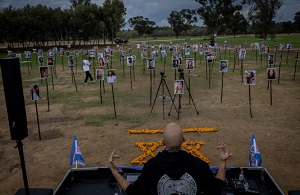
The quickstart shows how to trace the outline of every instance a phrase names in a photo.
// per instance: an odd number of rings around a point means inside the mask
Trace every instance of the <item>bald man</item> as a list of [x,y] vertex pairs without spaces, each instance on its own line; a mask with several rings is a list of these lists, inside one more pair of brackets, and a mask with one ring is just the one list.
[[222,193],[223,186],[226,172],[226,162],[231,156],[225,144],[222,141],[217,147],[220,151],[220,163],[218,172],[216,176],[213,175],[208,164],[200,159],[187,152],[182,150],[181,145],[185,140],[181,129],[176,123],[170,123],[164,128],[163,139],[163,144],[165,145],[165,149],[149,160],[143,167],[141,174],[135,182],[131,184],[120,175],[114,162],[114,158],[119,158],[119,156],[115,154],[115,149],[112,153],[109,159],[109,163],[112,173],[122,188],[128,195],[133,194],[184,194],[193,195],[200,194],[203,192],[208,195],[217,195]]

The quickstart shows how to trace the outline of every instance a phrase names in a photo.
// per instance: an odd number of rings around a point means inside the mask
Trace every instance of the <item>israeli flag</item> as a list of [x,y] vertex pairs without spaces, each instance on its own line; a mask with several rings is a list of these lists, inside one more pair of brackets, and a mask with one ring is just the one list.
[[70,159],[70,165],[72,165],[76,164],[76,168],[77,168],[77,164],[81,164],[82,166],[86,167],[86,165],[84,161],[84,159],[81,153],[76,136],[74,136],[72,144]]
[[256,141],[254,134],[252,134],[250,142],[250,146],[249,159],[249,166],[254,167],[260,167],[262,164],[262,158],[257,146]]

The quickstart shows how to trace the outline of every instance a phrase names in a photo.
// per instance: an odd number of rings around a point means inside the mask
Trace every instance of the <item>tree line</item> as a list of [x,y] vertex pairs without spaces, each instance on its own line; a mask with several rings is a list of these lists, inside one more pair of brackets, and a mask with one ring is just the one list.
[[[121,30],[125,25],[126,8],[121,0],[105,0],[101,7],[96,4],[92,4],[90,0],[69,0],[70,4],[70,9],[52,8],[41,5],[33,6],[27,5],[22,8],[7,7],[0,10],[0,43],[7,43],[9,47],[19,46],[26,47],[33,43],[33,47],[41,47],[46,45],[50,42],[59,46],[66,41],[73,45],[84,45],[93,39],[95,45],[101,41],[105,43],[111,41],[117,36],[122,36],[126,38],[132,38],[154,36],[154,37],[179,36],[198,36],[209,35],[213,37],[218,35],[229,34],[233,35],[250,33],[255,35],[260,38],[275,37],[276,33],[291,33],[300,31],[300,11],[295,14],[294,21],[276,23],[275,18],[281,13],[278,13],[283,4],[283,0],[243,0],[240,4],[235,2],[235,0],[195,0],[199,3],[199,7],[194,10],[186,9],[179,11],[172,11],[167,19],[171,27],[158,27],[155,22],[142,16],[136,16],[131,18],[126,22],[135,30]],[[241,12],[244,5],[250,6],[247,19]],[[195,25],[200,17],[205,27],[200,27]]]
[[98,41],[102,40],[107,41],[112,41],[115,36],[116,32],[120,30],[125,24],[124,16],[127,12],[122,0],[105,0],[102,6],[92,4],[90,0],[70,0],[71,4],[70,9],[53,8],[44,6],[43,5],[31,6],[29,4],[22,8],[15,8],[11,6],[1,10],[0,15],[0,43],[7,43],[9,47],[14,47],[15,44],[22,44],[19,46],[28,47],[32,42],[36,48],[44,46],[49,42],[54,42],[55,45],[61,45],[63,41],[69,41],[74,45],[76,40],[81,44],[85,44],[92,39]]
[[[242,34],[254,34],[259,38],[265,39],[268,37],[274,38],[277,33],[285,33],[300,32],[300,11],[295,14],[294,22],[290,21],[286,22],[276,23],[275,18],[285,13],[278,13],[283,4],[283,0],[244,0],[239,4],[234,0],[195,0],[200,4],[199,8],[193,10],[187,9],[183,9],[180,11],[172,11],[167,19],[173,31],[173,35],[177,37],[183,34],[185,35],[194,36],[194,32],[199,32],[200,29],[196,30],[195,24],[198,20],[198,17],[203,20],[203,24],[205,25],[206,35],[210,35],[213,37],[222,34],[229,34],[233,35]],[[132,18],[128,21],[131,27],[136,30],[139,36],[143,34],[151,34],[155,36],[158,34],[157,30],[161,27],[154,27],[155,23],[142,16],[137,16]],[[244,5],[250,6],[247,19],[242,13],[241,11]]]

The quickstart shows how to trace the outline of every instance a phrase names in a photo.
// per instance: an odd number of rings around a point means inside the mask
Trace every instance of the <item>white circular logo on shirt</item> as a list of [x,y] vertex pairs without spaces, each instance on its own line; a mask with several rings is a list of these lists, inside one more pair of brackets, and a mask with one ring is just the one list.
[[173,194],[188,195],[196,195],[197,191],[197,185],[193,177],[187,173],[184,173],[180,178],[179,180],[172,180],[168,175],[164,174],[160,179],[157,186],[157,191],[159,195],[169,195]]

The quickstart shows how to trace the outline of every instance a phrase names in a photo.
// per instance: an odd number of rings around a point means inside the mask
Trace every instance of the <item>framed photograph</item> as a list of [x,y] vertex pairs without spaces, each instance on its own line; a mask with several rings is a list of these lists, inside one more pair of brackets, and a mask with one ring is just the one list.
[[30,85],[30,93],[31,99],[32,101],[36,101],[40,99],[40,93],[38,84],[32,84],[34,85]]
[[38,67],[40,68],[40,77],[41,79],[45,79],[49,77],[48,68],[48,66],[42,66]]
[[58,48],[57,47],[53,47],[53,52],[57,53],[58,52]]
[[77,57],[79,56],[79,51],[78,50],[74,50],[74,56]]
[[155,68],[155,60],[151,58],[148,58],[147,61],[147,70],[154,70]]
[[31,58],[31,54],[30,51],[24,51],[24,55],[26,59]]
[[268,57],[268,65],[273,65],[274,63],[274,55],[273,54],[269,54]]
[[172,59],[172,69],[179,69],[180,68],[179,59]]
[[131,55],[132,58],[132,60],[133,66],[136,62],[136,56],[134,55],[132,57]]
[[95,51],[94,50],[90,50],[89,54],[89,58],[90,57],[94,58],[95,56]]
[[289,50],[292,49],[292,44],[287,44],[286,48]]
[[98,53],[97,55],[98,59],[101,58],[105,57],[104,56],[104,53]]
[[62,48],[60,48],[60,56],[64,56],[64,49]]
[[104,62],[106,63],[109,63],[110,61],[110,55],[105,55],[105,56],[104,60],[105,58]]
[[269,46],[265,46],[265,54],[268,54],[270,49],[270,47]]
[[147,57],[147,53],[148,52],[145,51],[141,52],[141,57],[142,59],[146,59]]
[[241,49],[241,45],[237,45],[236,47],[235,45],[235,53],[238,54],[239,54]]
[[264,47],[260,47],[259,50],[259,54],[262,54],[260,55],[265,54],[265,48]]
[[120,56],[121,59],[125,59],[126,55],[126,52],[125,51],[121,51]]
[[220,72],[228,72],[228,60],[220,60],[219,71]]
[[128,56],[127,59],[127,66],[133,66],[133,63],[132,56]]
[[267,80],[276,80],[276,68],[267,68],[267,74],[266,72],[267,76]]
[[245,59],[246,57],[246,50],[244,49],[240,49],[239,54],[239,59]]
[[194,58],[186,58],[186,70],[194,70]]
[[100,68],[104,68],[105,64],[103,57],[99,57],[98,60],[99,66]]
[[257,42],[255,43],[254,44],[254,49],[257,49],[255,50],[259,49],[259,43]]
[[247,85],[255,85],[256,83],[256,71],[254,70],[245,70],[244,75],[244,84]]
[[284,47],[284,44],[280,44],[279,47],[279,51],[283,51]]
[[110,54],[108,55],[113,56],[114,56],[114,50],[112,49],[110,49]]
[[52,57],[48,57],[47,60],[47,65],[50,66],[54,66],[54,58]]
[[36,53],[36,49],[33,49],[33,53]]
[[40,65],[42,65],[44,61],[44,57],[42,56],[38,56],[38,61]]
[[54,52],[51,50],[49,50],[47,54],[49,58],[50,57],[54,57]]
[[85,50],[84,53],[85,56],[89,56],[89,50]]
[[128,52],[131,56],[132,52],[132,48],[128,48]]
[[277,52],[278,50],[278,46],[276,44],[274,47],[274,52]]
[[213,55],[209,54],[211,55],[209,55],[206,57],[207,61],[207,63],[212,63],[213,61],[213,57],[214,59]]
[[163,44],[159,44],[159,47],[158,47],[160,51],[163,49],[164,45]]
[[175,80],[174,83],[174,94],[184,94],[184,80]]
[[66,56],[69,57],[70,55],[70,51],[66,51]]
[[70,55],[68,58],[68,67],[73,68],[74,66],[74,57]]
[[186,46],[185,51],[185,55],[188,56],[190,55],[190,46],[188,46],[190,45]]
[[193,45],[193,52],[197,52],[198,50],[198,45]]
[[141,48],[140,47],[140,44],[137,44],[137,49]]
[[107,71],[107,83],[113,83],[117,82],[116,71],[116,69],[110,69],[108,70]]
[[151,54],[152,59],[156,59],[157,58],[156,55],[156,51],[152,51]]
[[104,69],[96,69],[96,75],[95,76],[96,80],[104,81]]
[[162,57],[166,57],[167,56],[167,52],[164,50],[162,50],[161,53]]
[[43,54],[43,49],[38,49],[38,55],[42,56]]

